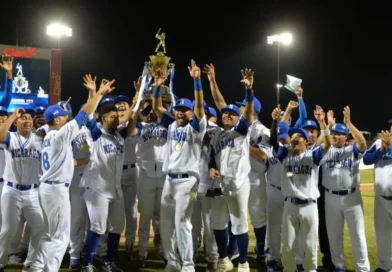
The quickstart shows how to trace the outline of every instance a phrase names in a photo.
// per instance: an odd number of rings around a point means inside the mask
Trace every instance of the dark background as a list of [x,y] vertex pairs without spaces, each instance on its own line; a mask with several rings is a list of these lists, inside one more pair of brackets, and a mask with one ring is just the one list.
[[[154,36],[160,27],[166,34],[167,54],[176,65],[175,95],[192,98],[193,84],[186,67],[192,57],[201,68],[207,63],[213,63],[216,68],[218,84],[227,101],[231,103],[244,97],[243,87],[240,83],[240,68],[251,68],[255,70],[255,91],[264,106],[260,118],[268,127],[271,122],[270,113],[276,105],[277,57],[277,47],[266,44],[266,36],[285,31],[291,32],[295,38],[291,46],[281,49],[280,83],[284,84],[286,73],[303,79],[304,97],[310,119],[316,103],[326,110],[334,110],[338,121],[342,122],[342,110],[345,105],[351,105],[353,122],[359,129],[375,132],[389,127],[387,121],[392,117],[390,102],[391,58],[391,13],[388,7],[371,2],[361,4],[351,1],[345,1],[335,5],[325,5],[304,1],[235,1],[231,2],[203,1],[182,1],[177,4],[173,1],[141,1],[131,3],[116,1],[15,1],[4,3],[1,19],[0,43],[50,48],[58,46],[56,40],[46,36],[46,25],[55,21],[64,23],[73,29],[73,37],[61,40],[61,47],[64,51],[63,66],[62,99],[66,100],[71,96],[74,109],[79,108],[88,95],[83,95],[82,76],[87,73],[110,79],[116,78],[116,94],[125,94],[132,97],[134,93],[132,82],[141,74],[144,62],[154,51],[158,41]],[[284,109],[290,99],[296,99],[295,95],[282,87],[281,92],[281,104]],[[207,103],[213,105],[206,76],[202,79]]]

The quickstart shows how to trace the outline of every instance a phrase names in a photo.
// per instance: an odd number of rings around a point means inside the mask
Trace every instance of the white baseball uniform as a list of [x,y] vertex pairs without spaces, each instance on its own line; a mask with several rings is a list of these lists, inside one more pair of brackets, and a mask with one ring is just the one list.
[[326,190],[325,197],[325,212],[328,236],[333,264],[337,268],[345,269],[343,237],[344,233],[344,221],[346,220],[348,228],[351,238],[353,254],[355,262],[356,271],[370,271],[370,264],[368,259],[368,255],[365,231],[363,206],[361,194],[359,188],[360,180],[359,165],[364,153],[359,152],[355,143],[355,144],[339,148],[332,145],[326,155],[326,160],[322,165],[322,183]]
[[37,248],[38,242],[42,232],[44,221],[39,201],[38,193],[41,153],[42,138],[31,132],[26,139],[17,132],[8,132],[5,141],[5,168],[3,176],[5,183],[2,193],[1,199],[2,213],[2,223],[0,235],[0,267],[4,267],[8,261],[8,249],[12,239],[18,230],[23,217],[27,220],[32,227],[32,234],[29,252],[25,264],[27,266],[31,265],[35,251]]
[[180,127],[175,121],[168,127],[168,135],[163,166],[163,172],[167,174],[162,193],[161,206],[161,235],[163,248],[165,257],[168,261],[168,266],[178,269],[180,268],[180,259],[176,251],[175,234],[178,242],[178,249],[181,256],[182,264],[182,271],[195,271],[193,259],[192,230],[191,218],[198,187],[199,163],[203,138],[206,131],[207,122],[204,117],[199,121],[194,114],[193,119],[187,125]]
[[283,212],[281,242],[282,240],[282,263],[285,271],[296,271],[295,255],[296,247],[295,243],[297,236],[301,233],[303,236],[303,243],[305,254],[303,266],[306,271],[316,271],[317,267],[318,241],[318,211],[316,201],[320,194],[318,188],[318,174],[319,166],[325,156],[322,147],[311,150],[307,150],[303,153],[299,155],[295,154],[293,150],[280,146],[277,152],[277,156],[283,165],[283,169],[281,179],[282,192],[285,198]]
[[148,252],[148,243],[150,232],[150,223],[154,216],[155,213],[159,219],[160,215],[160,206],[161,202],[163,185],[166,177],[162,171],[162,167],[165,155],[168,131],[167,130],[170,124],[173,120],[167,115],[165,113],[159,123],[147,123],[143,122],[138,125],[138,138],[136,155],[139,168],[139,172],[137,188],[138,204],[138,211],[140,212],[138,234],[139,240],[138,248],[140,256],[146,257]]
[[363,158],[363,163],[366,165],[374,164],[374,181],[375,195],[374,218],[375,230],[377,245],[377,267],[387,271],[392,270],[392,149],[390,145],[384,154],[380,149],[381,141],[379,138],[366,152]]
[[266,174],[267,186],[267,231],[269,251],[271,256],[271,259],[278,262],[281,260],[281,256],[280,252],[281,246],[282,217],[284,204],[284,197],[281,190],[282,190],[281,182],[282,164],[277,157],[276,154],[271,146],[263,146],[263,150],[267,153],[268,157],[266,164],[267,170]]
[[[217,183],[210,179],[209,174],[208,163],[210,159],[210,145],[204,145],[203,143],[200,162],[199,160],[200,179],[197,199],[194,205],[191,222],[193,227],[192,231],[194,254],[194,260],[197,260],[198,245],[202,229],[202,222],[204,226],[203,233],[203,242],[205,247],[206,257],[208,262],[217,262],[219,257],[218,251],[212,226],[211,225],[211,213],[212,209],[211,207],[212,197],[206,197],[207,189],[220,187]],[[222,129],[212,122],[208,120],[207,131],[208,134],[214,134]]]
[[[0,144],[0,196],[1,194],[3,189],[4,183],[3,175],[5,166],[5,157],[4,150],[5,146],[2,144]],[[1,200],[0,202],[0,219],[1,217]],[[1,227],[1,218],[0,220],[0,229]]]
[[[81,254],[85,237],[87,214],[87,210],[83,195],[85,191],[85,187],[80,185],[81,178],[86,167],[86,165],[82,165],[74,168],[74,172],[70,188],[71,214],[70,248],[69,252],[71,259],[80,259]],[[89,147],[87,143],[86,136],[85,127],[83,126],[76,137],[72,142],[73,158],[76,159],[89,158],[90,156]]]
[[40,200],[41,205],[45,219],[44,232],[41,238],[34,258],[34,262],[30,268],[34,271],[58,271],[69,242],[70,236],[70,218],[71,214],[69,192],[69,188],[74,172],[74,165],[72,147],[71,143],[76,138],[80,131],[80,127],[87,122],[88,116],[85,112],[80,111],[73,120],[68,122],[59,130],[50,130],[45,136],[42,147],[42,168],[43,174],[40,179],[41,183],[39,188]]

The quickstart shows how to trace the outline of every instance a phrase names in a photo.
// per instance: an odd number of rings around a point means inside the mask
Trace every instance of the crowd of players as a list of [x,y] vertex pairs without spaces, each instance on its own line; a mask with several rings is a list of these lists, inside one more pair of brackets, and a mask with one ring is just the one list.
[[[359,186],[359,163],[375,164],[375,226],[377,241],[377,272],[390,271],[392,267],[392,194],[390,172],[392,153],[392,137],[389,131],[382,131],[379,139],[368,150],[365,139],[352,122],[350,108],[343,108],[343,123],[336,122],[332,110],[325,113],[319,105],[315,107],[313,120],[308,118],[301,87],[297,86],[298,101],[290,101],[284,112],[278,106],[271,114],[273,121],[271,129],[267,129],[257,117],[263,107],[253,91],[254,72],[248,69],[241,71],[245,100],[228,105],[217,85],[214,65],[208,65],[203,69],[209,80],[212,97],[222,117],[222,128],[218,126],[218,115],[215,109],[206,105],[201,81],[202,71],[192,59],[189,73],[194,82],[194,100],[178,99],[172,104],[163,103],[161,86],[167,81],[160,69],[155,74],[151,100],[140,94],[141,78],[135,83],[136,93],[132,99],[122,95],[113,98],[106,96],[114,90],[114,81],[103,80],[97,89],[96,78],[86,75],[83,83],[89,93],[87,102],[74,118],[70,103],[62,101],[45,109],[28,110],[17,109],[10,115],[5,107],[0,107],[1,181],[0,271],[4,271],[8,261],[24,262],[23,271],[58,271],[69,246],[70,270],[94,271],[93,259],[99,260],[104,271],[123,271],[114,264],[121,235],[126,225],[126,255],[141,269],[147,264],[151,221],[154,231],[154,242],[165,265],[164,271],[195,271],[195,263],[201,260],[198,248],[203,243],[207,271],[232,271],[235,259],[240,272],[250,271],[248,260],[249,235],[248,212],[256,238],[257,268],[261,270],[316,271],[319,245],[323,255],[323,268],[333,271],[342,271],[346,268],[343,253],[343,227],[346,220],[350,235],[356,271],[370,271],[366,241],[362,202]],[[12,59],[3,61],[1,67],[12,74]],[[291,127],[291,113],[298,108],[299,120]],[[133,249],[138,228],[138,252]],[[137,225],[137,210],[141,216]]]

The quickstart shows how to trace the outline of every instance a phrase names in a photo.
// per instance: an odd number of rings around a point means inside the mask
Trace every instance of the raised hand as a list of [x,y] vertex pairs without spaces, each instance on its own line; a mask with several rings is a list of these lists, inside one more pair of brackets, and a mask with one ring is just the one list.
[[289,110],[293,110],[297,108],[298,108],[298,102],[294,101],[291,100],[288,104],[288,106],[287,106]]
[[142,76],[140,76],[137,81],[133,81],[134,87],[137,93],[138,92],[139,92],[141,84],[142,84]]
[[160,69],[158,68],[155,73],[154,78],[154,83],[156,87],[159,87],[164,84],[167,78],[164,74],[164,72]]
[[0,67],[5,71],[8,72],[12,72],[13,62],[13,57],[12,57],[9,55],[3,55],[2,58],[2,63],[0,63]]
[[347,125],[351,123],[351,111],[349,106],[345,106],[347,107],[344,107],[343,114],[344,118],[343,122]]
[[325,121],[325,114],[323,110],[320,106],[317,105],[315,110],[314,111],[314,116],[315,118],[319,123]]
[[209,65],[207,64],[203,69],[203,71],[206,75],[207,73],[208,78],[210,81],[215,79],[215,69],[213,65],[214,64],[209,64]]
[[201,74],[200,68],[196,65],[196,63],[192,58],[191,62],[191,66],[188,66],[188,69],[191,77],[195,79],[199,79]]
[[13,114],[16,118],[20,118],[21,117],[24,112],[25,114],[25,109],[21,108],[18,108],[14,110]]
[[297,85],[296,87],[295,85],[296,90],[296,94],[298,98],[302,98],[303,96],[303,88],[301,86]]
[[100,88],[97,92],[103,96],[111,92],[116,88],[111,86],[114,84],[115,80],[109,81],[105,79],[103,79],[101,83]]
[[275,108],[272,112],[272,119],[276,121],[279,121],[281,118],[281,109],[279,104],[278,107]]
[[334,112],[331,110],[330,109],[327,113],[327,117],[328,127],[330,130],[336,123],[336,121],[334,117]]
[[97,77],[94,77],[94,80],[90,74],[86,74],[83,78],[84,82],[84,84],[83,84],[85,88],[86,88],[90,91],[94,92],[95,94],[96,90],[96,81]]
[[241,70],[241,72],[243,79],[241,81],[245,86],[247,88],[252,88],[254,80],[254,71],[253,71],[250,69],[246,68],[245,70]]

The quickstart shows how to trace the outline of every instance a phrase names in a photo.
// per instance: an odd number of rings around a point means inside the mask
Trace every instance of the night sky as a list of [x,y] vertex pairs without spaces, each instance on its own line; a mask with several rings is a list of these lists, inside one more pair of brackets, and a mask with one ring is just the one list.
[[[149,55],[153,54],[158,41],[154,36],[160,27],[166,34],[167,54],[176,66],[175,85],[175,95],[193,98],[193,82],[186,69],[192,57],[201,68],[207,63],[213,63],[216,69],[218,84],[228,103],[244,99],[244,89],[240,82],[241,78],[240,69],[251,68],[255,70],[255,93],[264,106],[259,119],[269,127],[271,121],[270,113],[276,105],[277,61],[277,47],[266,44],[266,36],[285,31],[291,32],[295,38],[291,46],[281,48],[280,83],[285,84],[285,74],[293,75],[303,79],[304,97],[309,117],[313,118],[312,110],[317,103],[326,110],[334,110],[338,121],[342,122],[342,110],[345,105],[351,106],[353,123],[361,130],[375,132],[388,128],[388,121],[392,116],[389,96],[392,76],[391,31],[392,23],[389,8],[345,1],[335,6],[322,6],[299,1],[234,1],[232,5],[227,1],[220,3],[216,1],[182,1],[180,5],[175,5],[173,1],[140,1],[136,4],[101,1],[66,1],[14,1],[2,4],[0,43],[4,44],[47,48],[56,47],[58,43],[46,34],[46,25],[53,22],[63,22],[73,29],[73,37],[62,40],[63,64],[62,98],[66,100],[71,95],[74,109],[78,109],[88,95],[83,95],[82,77],[86,72],[101,78],[116,79],[116,94],[124,94],[132,97],[134,93],[132,81],[138,78]],[[281,104],[284,109],[290,99],[296,99],[295,95],[282,87],[281,92]],[[208,80],[205,75],[202,79],[207,103],[213,105]]]

